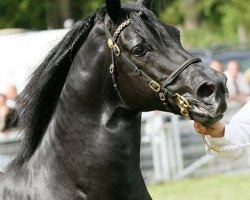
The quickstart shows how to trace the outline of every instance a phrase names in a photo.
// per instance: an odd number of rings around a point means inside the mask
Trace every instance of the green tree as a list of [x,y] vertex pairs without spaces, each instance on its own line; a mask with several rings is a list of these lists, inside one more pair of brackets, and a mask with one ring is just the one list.
[[[152,0],[151,5],[154,12],[165,22],[180,27],[185,43],[189,46],[207,46],[216,43],[226,43],[246,42],[250,32],[250,5],[250,1],[234,0]],[[76,21],[91,14],[99,7],[104,4],[104,0],[35,0],[2,0],[0,3],[0,28],[12,28],[12,27],[32,29],[62,28],[64,20],[68,18],[72,18]],[[122,2],[130,1],[128,0],[123,0]]]
[[[43,0],[35,0],[37,1],[29,0],[3,0],[5,1],[0,1],[0,28],[11,28],[15,27],[22,28],[34,28],[41,29],[45,27],[45,21],[40,19],[44,19],[45,17]],[[35,12],[30,12],[30,11],[34,11]]]
[[234,0],[188,0],[171,0],[168,7],[162,12],[160,16],[166,22],[181,27],[183,37],[188,46],[210,46],[216,43],[231,43],[244,42],[246,43],[249,36],[250,30],[250,15],[248,14],[250,11],[250,1]]
[[223,15],[222,21],[222,25],[224,28],[224,34],[227,38],[231,36],[237,38],[238,43],[239,42],[246,42],[248,35],[249,37],[250,29],[250,14],[249,16],[250,10],[250,3],[249,1],[235,0],[229,0],[224,6],[220,8]]
[[63,28],[63,21],[68,18],[73,18],[75,21],[90,14],[94,12],[103,2],[103,0],[94,0],[96,1],[88,0],[35,0],[4,0],[0,2],[0,28],[17,28],[36,29],[59,28]]

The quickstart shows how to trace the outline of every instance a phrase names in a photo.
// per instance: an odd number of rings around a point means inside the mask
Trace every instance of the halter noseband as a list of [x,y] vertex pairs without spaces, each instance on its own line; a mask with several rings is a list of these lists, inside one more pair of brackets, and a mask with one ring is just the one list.
[[145,79],[149,86],[154,92],[158,94],[159,98],[163,104],[167,111],[168,110],[168,104],[167,99],[166,97],[174,99],[180,109],[180,113],[187,118],[189,118],[189,113],[188,109],[190,108],[190,105],[188,101],[182,96],[167,89],[167,86],[174,81],[179,74],[190,65],[197,62],[201,62],[201,59],[199,58],[194,57],[189,59],[181,65],[178,69],[174,71],[167,77],[165,81],[162,85],[154,80],[147,74],[142,70],[137,67],[129,58],[120,51],[120,49],[116,43],[117,39],[118,39],[119,35],[124,28],[131,24],[131,19],[127,19],[121,24],[117,28],[112,36],[108,30],[106,26],[105,27],[105,31],[108,38],[108,46],[111,50],[112,63],[110,66],[109,70],[112,76],[114,87],[117,92],[120,98],[124,103],[124,101],[120,93],[117,85],[117,81],[115,75],[115,56],[120,58],[133,69],[136,74],[140,75]]

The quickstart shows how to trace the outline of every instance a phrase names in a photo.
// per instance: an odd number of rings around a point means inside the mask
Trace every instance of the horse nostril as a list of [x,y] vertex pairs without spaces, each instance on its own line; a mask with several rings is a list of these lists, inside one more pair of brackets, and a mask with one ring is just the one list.
[[198,88],[197,95],[202,98],[207,97],[208,97],[213,94],[216,88],[215,87],[212,83],[204,83]]

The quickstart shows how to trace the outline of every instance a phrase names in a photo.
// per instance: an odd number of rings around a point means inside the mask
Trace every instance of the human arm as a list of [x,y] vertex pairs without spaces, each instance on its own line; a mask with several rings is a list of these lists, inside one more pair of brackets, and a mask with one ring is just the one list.
[[[210,153],[215,155],[225,161],[229,161],[230,162],[234,160],[238,160],[239,164],[250,163],[250,148],[241,146],[250,143],[250,102],[248,102],[239,112],[234,115],[229,124],[225,125],[221,121],[214,124],[210,127],[206,128],[201,125],[200,123],[196,122],[194,123],[194,127],[197,132],[201,134],[205,135],[205,139],[209,147],[215,147],[214,149],[210,148],[206,148]],[[221,149],[221,151],[216,151],[216,149]]]

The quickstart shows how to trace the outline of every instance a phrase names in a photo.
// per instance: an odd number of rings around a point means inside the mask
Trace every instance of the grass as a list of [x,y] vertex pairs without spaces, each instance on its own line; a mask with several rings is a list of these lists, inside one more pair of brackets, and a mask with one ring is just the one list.
[[176,181],[169,182],[161,184],[153,185],[148,186],[149,191],[153,199],[154,200],[250,200],[250,174],[246,175],[230,175],[232,176],[227,175],[213,176],[201,178],[193,178]]

